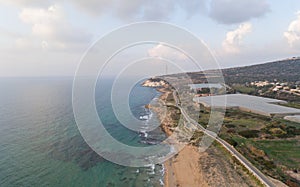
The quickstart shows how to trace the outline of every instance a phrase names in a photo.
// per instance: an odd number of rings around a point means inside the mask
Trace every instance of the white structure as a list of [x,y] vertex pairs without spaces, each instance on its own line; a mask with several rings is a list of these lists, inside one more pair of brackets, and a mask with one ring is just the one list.
[[287,116],[283,118],[290,121],[291,121],[300,123],[300,115],[296,115],[294,116]]
[[161,80],[162,81],[156,81],[146,80],[142,85],[142,86],[149,87],[160,87],[166,85],[166,83],[165,82]]
[[[251,85],[256,85],[254,86],[261,87],[266,86],[272,84],[267,81],[257,81],[259,82],[255,81],[255,82],[251,82]],[[274,84],[274,83],[273,82],[273,84]]]
[[212,84],[214,83],[205,83],[201,84],[188,84],[188,85],[192,91],[193,90],[194,90],[206,88],[215,88],[220,89],[224,87],[224,86],[218,83]]
[[281,117],[289,115],[300,115],[300,109],[299,109],[288,107],[277,105],[279,103],[286,103],[286,101],[279,100],[261,97],[247,95],[241,94],[230,94],[226,95],[223,95],[203,97],[196,97],[193,99],[195,102],[203,104],[205,107],[209,107],[224,108],[224,101],[226,101],[226,108],[236,108],[241,110],[258,114],[268,116],[276,116]]

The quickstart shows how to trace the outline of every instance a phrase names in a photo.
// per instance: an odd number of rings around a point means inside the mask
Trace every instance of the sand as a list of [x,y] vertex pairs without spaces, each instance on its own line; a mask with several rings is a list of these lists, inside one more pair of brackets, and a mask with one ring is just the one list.
[[[212,186],[219,187],[223,186],[228,187],[238,187],[259,186],[258,181],[248,174],[248,172],[238,163],[237,163],[227,151],[219,146],[215,145],[210,146],[205,152],[199,152],[197,147],[189,144],[184,147],[176,156],[168,160],[164,164],[165,172],[164,181],[165,187],[203,187]],[[174,133],[174,121],[172,118],[172,112],[167,112],[166,116],[162,116],[163,111],[160,108],[149,106],[152,110],[157,113],[161,123],[162,130],[169,136]],[[172,94],[172,92],[162,88],[157,90],[163,94],[160,97],[161,100],[166,101],[169,94]],[[286,186],[278,181],[277,182],[273,179],[275,184],[279,186]]]
[[192,187],[200,187],[198,186],[204,187],[208,186],[199,169],[199,163],[198,163],[200,155],[197,150],[195,146],[188,145],[176,156],[171,159],[167,161],[166,161],[164,165],[166,170],[165,177],[165,186],[168,187],[180,186],[185,187],[185,186]]

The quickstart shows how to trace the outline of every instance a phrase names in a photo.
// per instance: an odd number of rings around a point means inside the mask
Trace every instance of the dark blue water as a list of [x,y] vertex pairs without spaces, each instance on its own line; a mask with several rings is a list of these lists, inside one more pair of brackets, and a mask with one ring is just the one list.
[[[158,165],[147,168],[133,168],[121,166],[107,161],[94,152],[85,142],[78,131],[74,118],[72,108],[72,79],[66,78],[30,78],[22,79],[0,78],[0,85],[0,186],[161,186],[161,181],[163,173],[162,166]],[[115,118],[107,102],[106,97],[98,95],[96,90],[96,102],[98,113],[106,112],[106,121],[105,125],[111,134],[119,140],[130,145],[144,146],[149,139],[159,141],[164,138],[164,134],[158,129],[146,136],[142,133],[131,131],[122,126]],[[151,111],[145,109],[144,105],[149,103],[153,98],[159,95],[156,90],[149,88],[145,88],[137,84],[133,89],[130,95],[130,106],[133,114],[137,117],[145,115],[150,115]],[[155,114],[151,117],[156,118]]]

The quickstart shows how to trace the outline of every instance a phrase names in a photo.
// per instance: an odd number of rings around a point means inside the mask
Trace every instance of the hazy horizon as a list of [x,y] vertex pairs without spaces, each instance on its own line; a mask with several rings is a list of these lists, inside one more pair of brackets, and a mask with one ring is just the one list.
[[[104,1],[97,1],[89,2],[72,0],[64,2],[50,0],[39,2],[34,0],[30,1],[12,1],[0,0],[0,15],[0,48],[1,52],[0,75],[5,77],[52,76],[73,76],[81,59],[89,47],[102,37],[114,30],[128,24],[144,21],[160,21],[175,25],[188,31],[201,40],[207,45],[217,60],[221,68],[235,67],[256,64],[298,56],[300,51],[300,5],[297,0],[290,0],[283,3],[266,0],[253,0],[241,1],[233,0],[227,1],[223,0],[179,1],[169,1],[161,4],[156,1],[149,1],[129,2],[116,0],[108,2]],[[138,57],[141,52],[144,56],[151,57],[161,56],[168,58],[172,57],[172,61],[182,61],[181,56],[158,43],[137,48],[133,47],[121,54],[116,63],[121,62],[129,56]],[[182,41],[180,48],[189,45],[186,41]]]

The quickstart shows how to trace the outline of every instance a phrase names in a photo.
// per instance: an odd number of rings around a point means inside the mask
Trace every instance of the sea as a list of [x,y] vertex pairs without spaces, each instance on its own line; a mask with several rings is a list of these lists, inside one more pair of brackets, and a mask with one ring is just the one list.
[[[160,164],[150,165],[146,167],[127,167],[113,163],[104,159],[92,150],[83,139],[77,127],[74,116],[72,106],[72,89],[73,79],[69,77],[51,78],[0,78],[0,187],[21,186],[53,186],[58,187],[77,186],[122,187],[149,187],[163,186],[164,167]],[[106,96],[97,94],[97,90],[104,89],[96,87],[95,96],[95,100],[99,116],[105,113],[104,125],[111,135],[123,143],[128,145],[145,146],[151,145],[161,141],[167,137],[159,127],[149,133],[142,129],[138,132],[130,130],[123,126],[116,118],[110,105],[109,93]],[[132,114],[144,124],[157,125],[152,123],[159,123],[156,114],[144,106],[159,97],[160,93],[153,88],[143,87],[138,83],[131,89],[129,100],[129,104]],[[108,78],[105,82],[109,85],[113,82]]]

